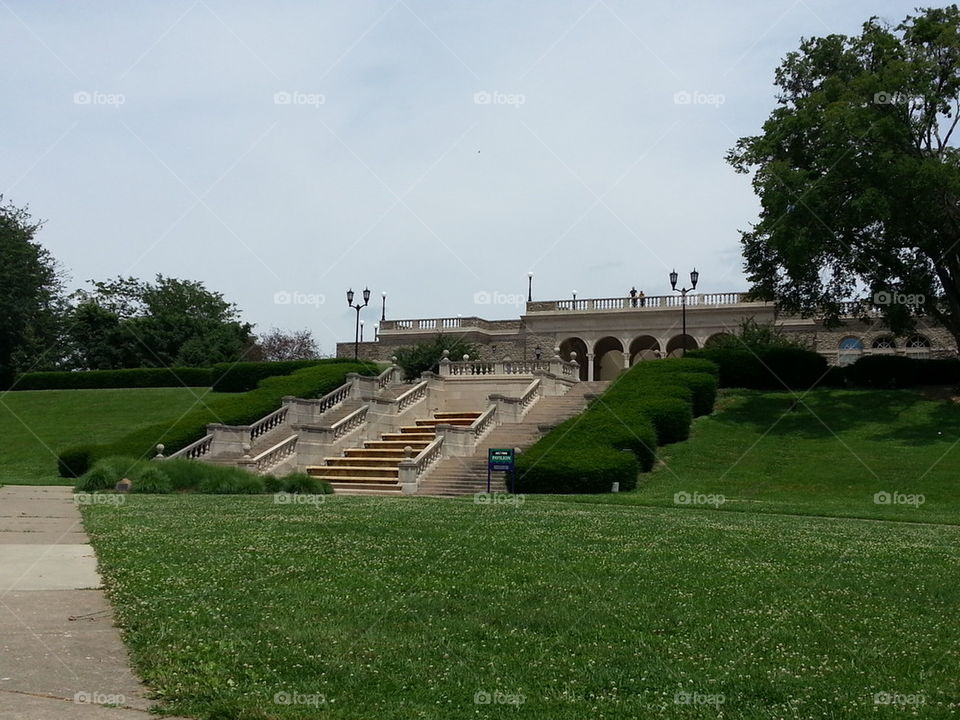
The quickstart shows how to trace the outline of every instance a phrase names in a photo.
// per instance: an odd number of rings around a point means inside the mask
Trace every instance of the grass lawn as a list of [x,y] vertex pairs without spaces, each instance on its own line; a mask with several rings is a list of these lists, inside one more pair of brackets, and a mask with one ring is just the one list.
[[[638,488],[630,493],[566,497],[569,501],[678,507],[674,498],[691,500],[686,509],[711,496],[724,495],[724,502],[700,506],[731,511],[793,513],[960,524],[960,406],[932,399],[913,391],[816,390],[803,396],[803,403],[793,410],[794,394],[737,390],[723,392],[713,415],[695,420],[690,441],[658,449],[662,462],[652,473],[641,476]],[[875,493],[886,493],[891,501],[888,505],[875,502]]]
[[85,442],[107,442],[121,438],[132,430],[170,419],[171,424],[200,400],[215,408],[215,402],[226,394],[209,395],[209,388],[149,388],[137,389],[57,390],[6,392],[0,396],[0,483],[15,484],[73,484],[57,475],[57,452],[68,446]]
[[478,505],[466,500],[329,497],[319,505],[274,504],[271,497],[129,496],[121,507],[85,507],[86,520],[135,665],[166,711],[205,718],[438,718],[757,718],[955,717],[960,707],[960,625],[956,621],[960,592],[960,527],[571,502],[529,497],[520,505]]

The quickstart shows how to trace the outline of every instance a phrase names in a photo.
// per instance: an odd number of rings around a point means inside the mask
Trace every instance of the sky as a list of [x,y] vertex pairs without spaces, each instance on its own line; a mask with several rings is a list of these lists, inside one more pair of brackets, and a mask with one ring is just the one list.
[[668,272],[700,270],[700,292],[746,290],[737,231],[749,228],[759,209],[748,176],[736,174],[723,158],[738,137],[758,133],[775,104],[774,69],[803,37],[855,32],[873,14],[895,23],[911,12],[915,3],[874,0],[751,0],[742,2],[585,0],[463,2],[415,0],[267,3],[207,0],[153,3],[0,1],[0,194],[47,222],[37,238],[66,269],[73,289],[94,278],[164,275],[201,281],[236,304],[257,330],[309,328],[328,355],[337,341],[353,341],[355,313],[346,304],[346,289],[372,289],[371,306],[361,311],[367,340],[381,313],[381,293],[386,292],[387,319],[474,316],[496,319],[520,315],[532,271],[534,300],[623,296],[633,286],[649,295],[670,293]]

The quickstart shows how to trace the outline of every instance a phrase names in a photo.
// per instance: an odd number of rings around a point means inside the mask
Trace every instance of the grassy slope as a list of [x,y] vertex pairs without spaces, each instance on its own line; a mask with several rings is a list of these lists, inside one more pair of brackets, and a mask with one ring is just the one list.
[[73,484],[68,480],[58,477],[56,452],[65,447],[94,439],[98,442],[116,441],[132,430],[169,419],[171,423],[201,400],[215,409],[218,398],[228,395],[210,394],[208,388],[151,388],[141,389],[58,390],[8,392],[0,395],[0,480],[9,484]]
[[[813,514],[960,524],[960,406],[930,399],[914,391],[818,390],[805,395],[803,405],[792,411],[793,394],[738,390],[724,392],[713,415],[696,420],[690,441],[659,449],[663,464],[641,479],[637,491],[615,495],[569,497],[566,501],[673,506],[675,493],[723,494],[726,499],[720,510]],[[874,504],[875,492],[923,494],[926,500],[921,506]]]
[[[950,718],[960,700],[955,679],[960,675],[957,568],[960,563],[960,527],[567,503],[532,497],[519,507],[424,499],[330,498],[320,505],[275,505],[269,497],[133,496],[121,507],[87,507],[87,523],[137,667],[170,711],[203,717],[258,718],[552,718],[717,717],[716,708],[674,703],[679,690],[722,697],[724,718],[827,717],[835,719],[902,716],[914,708],[874,706],[874,693],[923,694],[922,717]],[[324,697],[323,708],[275,703],[277,692]],[[474,704],[477,692],[524,696],[521,706]]]

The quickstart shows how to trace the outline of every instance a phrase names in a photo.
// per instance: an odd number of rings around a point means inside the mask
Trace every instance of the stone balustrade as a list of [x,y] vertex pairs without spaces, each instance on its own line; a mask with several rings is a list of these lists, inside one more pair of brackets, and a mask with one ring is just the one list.
[[451,361],[448,356],[448,351],[444,351],[444,356],[439,365],[439,374],[441,378],[462,377],[503,376],[515,376],[532,375],[538,372],[547,372],[561,377],[565,377],[579,381],[579,366],[576,361],[564,361],[558,355],[549,360],[516,361],[508,358],[503,360],[490,361],[482,360],[472,360],[466,355],[462,361]]
[[405,459],[400,462],[398,472],[400,485],[404,494],[415,494],[419,486],[419,479],[432,465],[443,457],[444,436],[439,436],[414,457]]

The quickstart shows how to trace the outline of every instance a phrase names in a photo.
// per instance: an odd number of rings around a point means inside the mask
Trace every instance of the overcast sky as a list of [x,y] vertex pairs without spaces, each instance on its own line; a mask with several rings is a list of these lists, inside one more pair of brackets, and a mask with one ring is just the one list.
[[871,14],[897,22],[913,9],[910,2],[810,0],[728,2],[588,0],[469,2],[406,0],[375,2],[244,2],[212,0],[154,2],[33,2],[0,0],[1,122],[0,193],[48,221],[39,239],[69,271],[74,287],[93,277],[166,275],[201,280],[236,303],[257,329],[310,327],[327,353],[337,340],[353,340],[353,312],[346,307],[345,289],[372,288],[371,307],[363,312],[369,330],[380,315],[380,292],[387,292],[387,318],[455,316],[516,317],[532,270],[535,299],[620,296],[633,285],[651,295],[669,292],[667,274],[673,266],[684,276],[696,264],[704,292],[745,289],[737,234],[755,218],[758,206],[747,178],[727,167],[723,156],[738,136],[756,133],[774,105],[773,70],[803,36],[856,32]]

